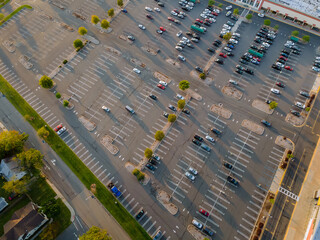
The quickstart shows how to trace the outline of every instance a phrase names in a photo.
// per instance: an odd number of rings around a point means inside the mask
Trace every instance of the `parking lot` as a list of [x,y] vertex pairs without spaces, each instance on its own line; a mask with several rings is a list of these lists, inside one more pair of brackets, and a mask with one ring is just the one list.
[[[205,3],[198,4],[183,18],[171,15],[172,10],[181,8],[177,1],[164,1],[165,7],[159,7],[156,1],[131,1],[126,7],[128,14],[120,13],[111,24],[113,31],[109,34],[102,34],[89,23],[91,14],[103,13],[101,9],[111,6],[101,0],[90,5],[87,0],[80,3],[60,1],[66,10],[54,7],[46,12],[23,10],[0,29],[2,41],[10,39],[15,42],[16,52],[3,54],[0,64],[0,72],[9,82],[44,119],[53,128],[62,123],[68,129],[60,136],[66,143],[105,185],[112,181],[122,193],[118,200],[134,216],[144,208],[145,214],[138,221],[151,236],[161,230],[164,239],[193,239],[186,228],[194,218],[214,232],[214,239],[248,239],[266,194],[264,190],[269,188],[284,150],[273,143],[277,135],[290,135],[295,129],[283,120],[292,109],[302,111],[293,104],[306,100],[298,91],[309,92],[317,74],[311,70],[315,55],[314,50],[317,38],[312,35],[310,43],[304,45],[298,44],[302,54],[289,54],[285,65],[292,67],[293,72],[283,68],[279,71],[270,67],[275,63],[294,28],[273,21],[271,25],[279,24],[279,32],[258,65],[249,61],[246,65],[238,61],[251,45],[260,46],[253,41],[263,24],[263,19],[254,14],[252,23],[241,22],[236,32],[241,35],[232,52],[234,56],[216,57],[225,61],[223,65],[215,63],[207,75],[214,80],[209,86],[204,81],[190,77],[195,67],[204,68],[211,57],[228,51],[211,44],[219,38],[222,27],[231,18],[225,16],[227,3],[223,2],[223,10],[210,25],[197,43],[190,41],[194,48],[186,46],[180,51],[174,48],[183,37],[192,38],[186,34],[205,8]],[[151,177],[151,185],[140,186],[124,166],[127,161],[137,165],[144,156],[144,150],[153,144],[155,132],[162,129],[168,121],[163,112],[174,113],[168,108],[169,104],[177,107],[177,94],[182,94],[177,84],[183,79],[190,80],[191,89],[202,95],[202,102],[191,98],[186,107],[191,114],[181,114],[155,153],[162,158],[154,170],[144,169]],[[100,45],[90,43],[80,50],[76,57],[69,61],[53,79],[57,84],[56,90],[69,97],[75,108],[69,112],[58,103],[53,94],[39,88],[37,80],[42,74],[50,74],[74,49],[71,42],[78,37],[77,31],[71,32],[61,27],[58,22],[66,22],[76,30],[80,26],[84,26],[100,41]],[[178,215],[172,216],[157,201],[153,192],[155,187],[166,191],[179,209]],[[276,101],[278,106],[273,115],[268,115],[250,106],[255,99]],[[265,127],[264,134],[259,135],[242,126],[241,122],[246,119],[259,123],[263,118],[272,123],[272,128]],[[104,135],[110,135],[120,152],[115,156],[109,153],[99,142]],[[153,75],[157,71],[167,74],[172,80],[164,90],[157,87],[158,81]],[[211,106],[219,103],[233,113],[229,120],[209,110]],[[226,86],[235,88],[243,93],[240,101],[225,95],[221,90]],[[20,55],[27,55],[35,66],[30,70],[23,69],[17,62]],[[95,130],[89,133],[78,120],[81,115],[96,125]],[[192,142],[195,135],[202,137],[210,152]],[[235,72],[237,65],[253,70],[254,74]],[[155,57],[144,49],[161,49]],[[73,17],[72,12],[77,12],[85,17],[86,21]],[[190,167],[197,172],[194,179],[188,175]],[[133,108],[136,114],[131,114],[124,109],[127,105]],[[135,38],[133,42],[119,37],[129,35]],[[280,95],[270,93],[271,87],[280,90]],[[209,217],[200,213],[199,209],[207,210]],[[178,20],[181,24],[169,21],[168,16]],[[183,55],[187,61],[178,61],[178,55]],[[161,26],[166,30],[161,34],[156,32]],[[212,128],[220,131],[220,136],[212,132]],[[177,64],[169,64],[167,59],[173,59]],[[238,83],[235,87],[230,82],[230,78]],[[149,94],[155,95],[157,100],[150,99]],[[284,88],[277,86],[278,81],[284,84]],[[152,8],[152,12],[146,11],[145,6]],[[147,19],[146,14],[152,15],[153,19]],[[107,114],[102,106],[111,110]],[[211,137],[216,141],[211,142],[206,136]],[[214,49],[216,53],[209,52],[208,48]],[[139,28],[139,24],[143,25],[146,29]],[[109,49],[117,49],[117,54]],[[179,30],[183,35],[177,37]],[[136,67],[141,73],[134,72]],[[44,15],[53,17],[54,21]],[[153,9],[159,8],[160,12]]]

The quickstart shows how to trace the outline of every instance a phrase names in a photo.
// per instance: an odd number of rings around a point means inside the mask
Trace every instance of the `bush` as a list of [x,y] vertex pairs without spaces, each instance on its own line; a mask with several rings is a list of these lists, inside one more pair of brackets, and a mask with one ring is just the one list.
[[91,16],[91,21],[93,24],[97,24],[100,20],[98,16],[94,15]]
[[208,2],[208,6],[213,6],[215,3],[215,1],[213,0],[209,0]]
[[183,109],[185,107],[185,103],[186,104],[184,99],[180,99],[179,101],[178,99],[177,105],[179,109]]
[[190,86],[189,82],[187,80],[183,80],[179,82],[179,87],[181,90],[185,90],[189,88]]
[[143,172],[139,171],[139,174],[137,176],[138,181],[140,181],[144,180],[145,176],[145,174]]
[[135,177],[136,176],[138,175],[140,171],[136,168],[132,171],[132,173]]
[[205,73],[201,73],[200,72],[199,77],[204,80],[206,78],[206,74]]
[[270,109],[275,109],[277,107],[278,103],[274,101],[272,101],[269,105]]
[[4,19],[4,14],[2,13],[0,13],[0,21]]
[[68,100],[64,100],[63,102],[63,106],[66,107],[70,106],[69,105],[69,101]]
[[234,8],[233,15],[238,15],[239,13],[239,9],[237,7],[235,10]]
[[310,111],[310,107],[306,107],[308,108],[305,108],[305,111],[309,112]]
[[58,92],[57,91],[56,95],[55,95],[57,99],[60,99],[61,98],[61,94]]
[[81,48],[85,45],[83,43],[80,39],[76,39],[73,43],[73,44],[76,49]]
[[121,7],[123,6],[123,0],[117,0],[117,5]]
[[78,32],[82,37],[84,35],[87,34],[87,29],[84,27],[79,27]]
[[221,3],[217,6],[221,8],[222,8],[223,4]]
[[149,159],[152,155],[153,153],[153,152],[150,148],[146,148],[144,153],[145,157]]
[[230,32],[226,33],[224,36],[223,34],[223,39],[227,41],[229,41],[231,39],[232,35],[232,34],[233,33]]
[[161,141],[165,136],[163,132],[164,131],[157,131],[155,134],[155,139],[159,141]]
[[280,29],[279,28],[279,25],[275,25],[273,28],[276,30]]
[[114,15],[114,9],[112,8],[108,10],[108,15],[109,17],[113,17]]
[[297,37],[299,35],[299,31],[295,30],[296,31],[292,31],[291,35]]
[[305,35],[301,38],[306,42],[309,42],[310,40],[310,36],[309,35]]
[[105,29],[108,29],[110,27],[110,23],[106,20],[104,18],[101,22],[101,27]]
[[168,119],[168,121],[172,123],[176,121],[176,115],[174,114],[169,114]]
[[53,83],[52,79],[45,75],[43,75],[39,81],[39,85],[46,89],[49,89],[53,87]]
[[253,15],[251,14],[247,14],[246,17],[247,20],[253,19],[252,18]]
[[62,66],[60,65],[57,67],[62,68]]
[[69,61],[65,59],[63,62],[63,64],[65,64]]
[[41,138],[46,139],[49,135],[49,131],[44,127],[40,128],[37,132],[38,134]]
[[269,26],[270,26],[271,22],[271,20],[270,19],[266,19],[265,21],[264,19],[264,25]]

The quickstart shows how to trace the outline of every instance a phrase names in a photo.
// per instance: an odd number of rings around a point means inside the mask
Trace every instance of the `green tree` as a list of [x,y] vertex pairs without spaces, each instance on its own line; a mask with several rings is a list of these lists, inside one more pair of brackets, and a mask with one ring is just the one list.
[[156,140],[161,141],[165,136],[163,132],[164,131],[160,131],[160,130],[156,132],[154,137],[155,137]]
[[68,100],[64,100],[63,102],[63,106],[66,107],[70,106],[69,105],[69,101]]
[[53,83],[54,84],[52,79],[45,75],[44,75],[40,78],[39,83],[39,85],[46,89],[49,89],[53,87]]
[[84,27],[79,27],[78,32],[82,37],[84,35],[87,34],[87,29]]
[[112,240],[112,239],[109,235],[108,237],[107,231],[98,227],[94,226],[92,226],[86,233],[81,236],[80,236],[79,240]]
[[74,47],[77,49],[78,48],[82,48],[83,47],[83,43],[80,39],[76,39],[73,43]]
[[50,219],[51,218],[53,218],[59,215],[60,213],[60,206],[55,198],[52,198],[50,199],[44,203],[40,210],[43,213]]
[[0,20],[1,22],[4,18],[4,14],[2,13],[0,13]]
[[232,33],[231,32],[227,32],[224,36],[223,34],[223,39],[227,41],[229,41],[231,39],[232,35]]
[[152,155],[153,153],[153,152],[150,148],[146,148],[144,153],[145,157],[149,159]]
[[13,179],[9,181],[4,183],[3,188],[6,192],[11,193],[13,192],[17,194],[22,194],[26,192],[27,190],[26,186],[27,184],[26,180],[17,180]]
[[135,168],[132,172],[133,175],[136,176],[138,175],[140,171],[138,170],[140,169]]
[[190,86],[189,82],[187,80],[183,80],[179,82],[179,87],[181,90],[185,90],[189,88]]
[[215,1],[213,0],[209,0],[208,2],[208,6],[213,6],[215,3]]
[[28,150],[17,154],[17,160],[22,168],[24,170],[34,175],[38,175],[40,171],[40,170],[43,166],[44,165],[42,160],[43,158],[43,156],[40,151],[32,148],[31,148]]
[[272,101],[269,105],[270,109],[275,109],[278,105],[278,103],[274,101]]
[[178,99],[177,105],[179,109],[183,109],[184,108],[186,103],[184,99],[180,99],[179,101]]
[[137,176],[138,181],[140,181],[144,180],[145,176],[145,174],[143,172],[139,171],[139,174]]
[[25,142],[28,138],[28,135],[24,133],[20,134],[16,131],[3,131],[1,132],[0,133],[0,159],[2,159],[5,157],[11,156],[20,152],[23,151],[23,147]]
[[58,92],[57,91],[56,95],[55,95],[57,99],[60,99],[61,98],[61,94]]
[[49,132],[44,126],[40,128],[37,132],[40,137],[44,139],[45,139],[49,136]]
[[176,115],[174,114],[169,114],[168,119],[168,121],[172,123],[176,121]]
[[217,6],[221,8],[222,8],[223,4],[221,3]]
[[52,240],[56,239],[60,225],[57,221],[55,221],[50,224],[41,232],[39,236],[41,240]]
[[123,0],[117,0],[117,5],[120,7],[124,6],[123,5]]
[[264,19],[264,25],[269,26],[270,26],[271,22],[271,20],[270,19],[266,19],[265,21]]
[[91,23],[96,24],[100,21],[99,17],[95,15],[92,15],[91,18]]
[[110,27],[110,23],[106,20],[104,18],[101,22],[101,27],[105,29],[108,29]]
[[234,8],[233,15],[238,15],[239,13],[239,9],[237,7],[235,10]]
[[114,9],[112,8],[108,10],[108,15],[109,17],[113,17],[114,15]]
[[253,15],[251,14],[247,14],[246,17],[247,20],[253,19],[252,18]]
[[299,35],[299,31],[295,30],[296,31],[292,31],[291,35],[297,37]]
[[200,72],[199,77],[204,80],[206,78],[206,74],[205,73],[201,73]]
[[305,110],[305,111],[309,112],[310,111],[310,107],[306,107]]
[[280,29],[279,28],[279,25],[275,25],[273,28],[276,30]]
[[301,38],[306,42],[309,42],[310,40],[310,36],[309,35],[305,35]]

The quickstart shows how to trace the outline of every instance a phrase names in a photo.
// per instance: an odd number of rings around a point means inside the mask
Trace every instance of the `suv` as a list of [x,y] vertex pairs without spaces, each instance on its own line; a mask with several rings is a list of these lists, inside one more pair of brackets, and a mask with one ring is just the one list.
[[194,139],[195,139],[201,142],[203,141],[203,138],[197,135],[194,135]]
[[201,144],[198,140],[194,139],[192,139],[192,141],[195,145],[200,146]]
[[203,230],[203,232],[210,236],[214,236],[212,235],[214,234],[212,230],[207,227],[204,227]]
[[222,134],[222,132],[214,128],[211,128],[211,130],[213,133],[217,135],[217,136]]
[[144,214],[145,213],[143,209],[136,215],[136,219],[139,220]]
[[227,179],[227,181],[236,186],[240,185],[239,184],[239,182],[232,177],[230,176],[228,176]]

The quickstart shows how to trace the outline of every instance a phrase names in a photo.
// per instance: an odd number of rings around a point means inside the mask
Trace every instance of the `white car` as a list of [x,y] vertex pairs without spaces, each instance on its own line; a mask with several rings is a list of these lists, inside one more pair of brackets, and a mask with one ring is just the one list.
[[152,12],[152,9],[151,8],[146,6],[145,9],[147,11]]
[[316,60],[320,60],[320,57],[316,57]]
[[110,112],[110,109],[105,106],[102,106],[102,109],[106,112],[108,112],[106,113]]
[[233,33],[232,36],[235,36],[240,37],[240,34],[238,33]]
[[296,106],[302,109],[305,109],[305,105],[300,102],[295,102],[295,106]]
[[290,41],[287,41],[286,44],[295,45],[294,42]]
[[268,48],[270,47],[270,44],[269,44],[265,42],[263,42],[262,45]]
[[173,11],[169,12],[171,13],[171,15],[175,16],[179,15],[175,12]]
[[230,79],[228,82],[234,85],[238,85],[238,83],[234,80]]
[[258,13],[258,16],[262,18],[265,16],[263,13]]
[[158,8],[154,8],[154,9],[156,12],[160,12],[162,11]]
[[200,14],[200,17],[203,18],[207,18],[205,14]]
[[313,65],[312,70],[316,72],[320,72],[320,68],[314,66]]
[[216,22],[216,19],[214,18],[210,18],[208,19],[214,23]]
[[220,12],[220,10],[218,9],[214,9],[213,11],[219,14]]
[[180,31],[175,35],[178,37],[180,37],[182,35],[182,31]]
[[[209,141],[213,143],[216,141],[211,137],[207,135],[205,138]],[[229,79],[229,81],[230,81],[230,80]]]
[[194,5],[194,3],[193,2],[189,2],[188,5],[193,7]]
[[224,47],[224,51],[225,50],[228,52],[232,52],[232,49],[227,47]]
[[230,39],[229,42],[236,44],[238,44],[238,41],[234,39]]
[[192,224],[196,227],[201,230],[203,227],[203,225],[196,220],[194,218],[192,221]]
[[194,181],[195,180],[195,176],[192,174],[188,172],[185,172],[185,175],[189,180]]
[[167,83],[163,81],[159,81],[159,84],[166,86],[167,86]]
[[139,23],[138,27],[143,30],[145,30],[146,29],[144,25],[140,24]]
[[182,37],[182,41],[186,41],[184,42],[189,43],[190,41],[188,38],[184,37]]
[[135,73],[140,74],[141,72],[139,69],[135,68],[133,68],[133,70]]
[[179,51],[183,51],[182,47],[178,46],[175,46],[175,49]]
[[229,10],[226,14],[227,17],[231,15],[233,13],[230,11]]
[[178,17],[184,19],[184,15],[180,14],[178,14]]
[[180,12],[179,14],[185,16],[186,16],[186,13],[181,11]]
[[179,99],[184,100],[184,97],[182,95],[178,94],[175,96]]
[[66,127],[62,127],[57,133],[59,136],[65,132],[66,131]]
[[228,11],[232,9],[232,5],[230,5],[226,7],[227,12]]
[[158,155],[153,155],[152,157],[158,161],[162,160],[161,159]]
[[180,55],[178,55],[178,59],[184,62],[185,60],[186,62],[186,58],[184,56]]
[[284,67],[284,64],[280,63],[281,62],[276,62],[276,65],[282,68]]
[[271,87],[270,91],[275,94],[279,95],[280,93],[280,91],[278,89],[272,88]]
[[189,167],[188,170],[190,172],[194,175],[197,175],[198,174],[197,170],[193,169],[195,168]]
[[201,29],[205,32],[208,30],[206,28],[201,26],[200,29]]

